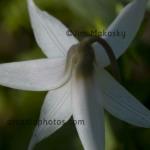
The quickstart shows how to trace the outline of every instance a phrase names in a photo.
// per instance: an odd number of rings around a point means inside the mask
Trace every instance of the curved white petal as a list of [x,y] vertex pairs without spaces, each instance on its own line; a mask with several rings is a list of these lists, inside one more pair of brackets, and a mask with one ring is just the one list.
[[8,87],[22,90],[41,91],[45,91],[56,88],[65,83],[68,78],[69,74],[65,73],[65,59],[58,58],[56,59],[42,59],[30,61],[16,62],[10,63],[0,64],[0,85],[2,85]]
[[[128,4],[122,11],[119,15],[109,27],[106,32],[108,34],[108,32],[115,33],[117,34],[117,32],[125,32],[125,37],[124,39],[121,35],[119,36],[109,36],[107,35],[102,37],[103,38],[106,40],[113,50],[115,55],[117,58],[124,53],[126,49],[127,49],[134,38],[140,26],[143,19],[147,2],[147,0],[134,0],[134,1]],[[110,64],[110,61],[105,51],[99,43],[94,43],[93,46],[94,49],[96,54],[97,60],[100,65],[104,67]]]
[[89,81],[79,80],[74,79],[72,85],[72,98],[73,116],[75,121],[78,122],[82,121],[85,124],[78,124],[77,122],[76,126],[78,133],[82,143],[85,150],[104,150],[104,142],[105,138],[104,133],[104,115],[103,108],[97,103],[97,99],[101,99],[101,95],[95,86],[95,81],[93,80]]
[[72,45],[77,43],[79,41],[73,36],[67,36],[66,32],[68,31],[67,27],[66,27],[58,20],[52,16],[48,14],[44,11],[42,11],[34,4],[33,0],[28,0],[28,6],[31,22],[35,37],[37,42],[39,46],[48,57],[59,57],[66,56],[67,53],[69,49]]
[[116,81],[113,78],[107,71],[101,69],[99,72],[99,80],[98,82],[101,89],[102,92],[103,90],[104,99],[103,104],[106,110],[108,111],[116,117],[131,124],[141,127],[146,127],[146,128],[150,127],[150,111],[143,105],[133,96],[122,86]]
[[[71,85],[69,81],[65,86],[56,90],[50,91],[46,97],[46,98],[42,107],[40,116],[39,121],[35,129],[29,146],[28,150],[32,150],[35,145],[39,142],[45,138],[49,136],[59,129],[59,128],[63,126],[65,122],[67,122],[70,118],[72,114],[71,103]],[[47,125],[46,123],[47,121]]]

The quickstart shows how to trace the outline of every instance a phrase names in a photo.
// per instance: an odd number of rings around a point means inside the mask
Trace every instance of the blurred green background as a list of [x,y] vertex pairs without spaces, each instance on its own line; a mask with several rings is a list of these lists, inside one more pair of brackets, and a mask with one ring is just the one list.
[[[24,120],[34,120],[38,119],[40,109],[46,93],[42,92],[30,92],[15,90],[0,86],[0,150],[26,150],[34,128],[34,124],[8,125],[7,120]],[[26,0],[0,0],[0,63],[33,59],[45,57],[35,42],[29,21]],[[105,29],[112,21],[123,7],[125,5],[130,1],[126,0],[80,0],[36,0],[37,4],[42,8],[46,10],[59,19],[72,30],[87,31],[94,28],[97,29]],[[150,109],[150,2],[145,15],[145,17],[139,32],[126,53],[119,59],[119,63],[124,86],[143,103],[146,107]],[[106,113],[106,150],[150,150],[150,129],[138,128],[125,123],[117,119]],[[69,122],[54,134],[37,145],[35,149],[38,150],[49,150],[47,149],[56,150],[83,150],[72,120],[69,121]]]

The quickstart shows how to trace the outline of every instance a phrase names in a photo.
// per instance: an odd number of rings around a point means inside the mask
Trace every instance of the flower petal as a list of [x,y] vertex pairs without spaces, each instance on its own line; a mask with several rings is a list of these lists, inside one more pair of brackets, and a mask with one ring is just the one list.
[[[104,148],[104,142],[105,138],[104,133],[104,114],[102,107],[99,105],[97,105],[97,99],[102,97],[101,96],[101,95],[95,86],[95,82],[93,79],[92,81],[78,80],[74,79],[72,85],[72,99],[73,103],[72,108],[73,106],[73,115],[74,119],[76,122],[76,127],[80,138],[82,142],[83,146],[85,150],[103,150]],[[78,123],[82,121],[85,124],[80,124]]]
[[131,124],[141,127],[146,127],[146,128],[150,127],[150,111],[145,107],[133,96],[122,86],[116,81],[113,78],[107,71],[101,69],[98,75],[99,75],[99,82],[98,82],[101,89],[103,91],[104,97],[103,106],[104,104],[105,109],[116,117]]
[[[40,116],[39,121],[35,129],[29,146],[28,150],[32,150],[35,145],[36,144],[45,138],[49,136],[55,132],[57,130],[64,125],[64,123],[68,121],[70,118],[72,114],[71,105],[71,85],[69,81],[65,86],[56,90],[50,91],[46,97],[46,98],[42,107]],[[46,122],[50,122],[48,123],[46,125]]]
[[[122,55],[129,46],[132,41],[134,38],[140,26],[144,16],[146,4],[147,4],[147,0],[134,0],[134,1],[128,4],[122,11],[119,15],[109,27],[106,32],[108,35],[109,31],[111,34],[115,34],[117,35],[112,36],[106,35],[101,38],[104,38],[106,40],[113,50],[117,58]],[[105,51],[99,43],[94,43],[93,47],[95,50],[96,55],[98,63],[102,66],[106,66],[110,64],[110,61]],[[125,37],[123,38],[121,34],[121,32],[125,32]],[[118,35],[119,32],[120,35]]]
[[66,82],[69,77],[68,78],[69,74],[66,73],[65,75],[65,59],[59,58],[55,59],[42,59],[30,61],[17,62],[11,63],[0,64],[0,85],[2,85],[8,87],[22,90],[41,91],[45,91],[56,88],[60,86]]
[[61,22],[52,16],[48,14],[44,11],[42,11],[34,4],[33,0],[28,0],[28,6],[31,22],[32,26],[35,36],[37,42],[39,46],[48,57],[59,57],[66,56],[67,52],[72,45],[78,43],[78,40],[73,36],[67,36],[67,34],[66,34],[68,30]]

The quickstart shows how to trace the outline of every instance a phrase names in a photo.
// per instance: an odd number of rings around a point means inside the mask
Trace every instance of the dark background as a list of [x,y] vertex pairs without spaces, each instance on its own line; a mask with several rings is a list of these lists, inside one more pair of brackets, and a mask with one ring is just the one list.
[[[0,86],[0,150],[26,150],[34,128],[34,124],[26,124],[8,125],[7,120],[29,120],[38,119],[40,109],[46,93],[42,92],[28,92],[11,89]],[[29,21],[26,0],[0,0],[0,63],[25,60],[29,60],[35,58],[40,58],[45,57],[40,50],[35,42]],[[124,5],[129,2],[125,0],[52,0],[36,0],[37,4],[42,8],[46,10],[59,19],[72,30],[85,31],[89,31],[94,28],[95,29],[102,30],[106,28],[120,11]],[[148,7],[144,20],[136,38],[135,38],[127,52],[119,59],[119,63],[124,86],[148,108],[150,109],[150,7]],[[108,114],[106,114],[106,150],[150,150],[150,129],[138,128],[127,124],[115,118]],[[55,150],[78,150],[83,149],[72,121],[71,119],[69,122],[54,134],[37,145],[35,149],[38,150],[46,150],[50,149]]]

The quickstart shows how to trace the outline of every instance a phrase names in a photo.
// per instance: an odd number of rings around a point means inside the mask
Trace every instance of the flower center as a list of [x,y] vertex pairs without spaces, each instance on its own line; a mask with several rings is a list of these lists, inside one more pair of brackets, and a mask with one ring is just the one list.
[[73,45],[70,49],[68,53],[67,60],[67,67],[70,67],[71,64],[71,67],[75,69],[76,77],[82,77],[86,78],[90,77],[93,73],[94,71],[95,55],[93,50],[91,46],[85,38],[84,40],[79,43],[80,44]]
[[119,73],[117,61],[114,54],[112,49],[107,42],[103,39],[99,37],[88,37],[84,39],[80,42],[81,43],[72,46],[69,51],[67,57],[67,62],[66,69],[67,69],[71,67],[71,69],[73,72],[75,68],[76,77],[82,77],[87,78],[92,76],[94,71],[94,66],[96,61],[95,56],[94,50],[93,50],[91,45],[95,42],[97,42],[103,46],[110,60],[112,67],[112,71],[113,73],[119,81],[121,80],[120,77],[120,73]]

